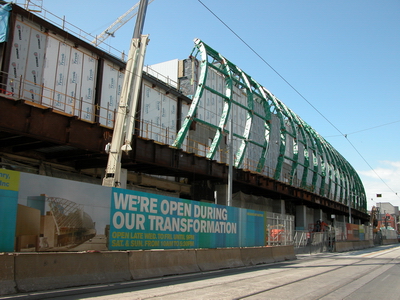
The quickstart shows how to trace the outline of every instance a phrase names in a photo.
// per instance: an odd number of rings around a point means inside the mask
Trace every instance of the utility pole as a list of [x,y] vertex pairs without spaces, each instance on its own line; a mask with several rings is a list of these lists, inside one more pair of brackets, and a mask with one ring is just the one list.
[[135,122],[135,117],[142,78],[144,59],[147,44],[149,43],[148,35],[142,35],[144,21],[148,3],[148,0],[141,0],[140,2],[138,14],[128,56],[123,85],[114,127],[113,135],[111,143],[107,147],[109,156],[106,170],[102,185],[112,187],[121,187],[121,162],[122,152],[128,152],[132,150],[131,145],[132,138]]
[[227,206],[232,206],[232,198],[233,192],[232,194],[233,186],[233,121],[232,114],[229,123],[229,158],[228,163],[229,161],[228,172],[228,183],[227,202]]

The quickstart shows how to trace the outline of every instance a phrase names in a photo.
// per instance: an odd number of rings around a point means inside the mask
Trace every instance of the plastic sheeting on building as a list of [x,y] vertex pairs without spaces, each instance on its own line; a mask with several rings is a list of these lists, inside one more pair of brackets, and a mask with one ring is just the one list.
[[8,37],[8,23],[10,12],[12,8],[11,4],[9,3],[2,6],[0,6],[0,42],[6,42]]

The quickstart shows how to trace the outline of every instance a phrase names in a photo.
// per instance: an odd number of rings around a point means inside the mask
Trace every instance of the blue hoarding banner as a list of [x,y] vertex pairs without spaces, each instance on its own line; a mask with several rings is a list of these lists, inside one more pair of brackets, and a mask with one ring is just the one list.
[[0,241],[0,252],[10,252],[14,251],[15,236],[16,230],[16,224],[18,201],[18,193],[20,181],[20,173],[18,172],[4,169],[0,169],[0,174]]
[[265,212],[250,210],[176,198],[123,189],[113,188],[111,198],[109,245],[109,250],[156,249],[205,248],[244,247],[265,246]]

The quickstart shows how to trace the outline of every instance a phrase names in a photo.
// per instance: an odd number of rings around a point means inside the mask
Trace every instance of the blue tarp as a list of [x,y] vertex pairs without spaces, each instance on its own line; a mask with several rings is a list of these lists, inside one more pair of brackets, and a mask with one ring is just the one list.
[[12,8],[11,2],[2,6],[0,6],[0,42],[5,42],[7,41],[8,33],[8,23],[10,12]]

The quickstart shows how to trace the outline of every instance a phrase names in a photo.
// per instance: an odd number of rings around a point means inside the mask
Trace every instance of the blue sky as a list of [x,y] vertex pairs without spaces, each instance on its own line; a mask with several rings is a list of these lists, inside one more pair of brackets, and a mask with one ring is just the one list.
[[[273,93],[337,149],[355,168],[363,181],[367,194],[369,208],[377,202],[390,202],[394,205],[400,206],[400,43],[400,2],[396,0],[338,0],[334,1],[320,0],[278,1],[262,0],[231,1],[221,0],[154,0],[148,7],[143,33],[150,35],[145,64],[149,65],[174,59],[183,59],[189,56],[193,47],[193,40],[198,37],[226,57]],[[99,34],[137,2],[124,0],[116,1],[93,0],[77,1],[43,0],[43,8],[94,35]],[[106,40],[111,46],[127,53],[135,24],[134,18],[115,33],[116,37]],[[262,60],[267,62],[303,96],[306,101],[266,64]],[[246,42],[254,51],[250,50],[236,35]],[[382,198],[376,198],[377,193],[382,194]]]

